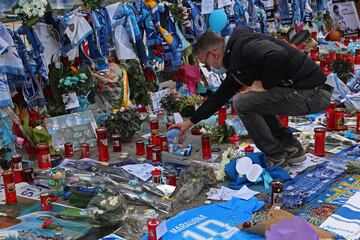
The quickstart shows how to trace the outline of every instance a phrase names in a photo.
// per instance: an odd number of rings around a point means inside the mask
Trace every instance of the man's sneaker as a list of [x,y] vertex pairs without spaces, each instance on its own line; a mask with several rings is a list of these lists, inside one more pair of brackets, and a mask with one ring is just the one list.
[[287,159],[286,157],[286,162],[290,165],[294,165],[299,164],[306,160],[305,152],[301,144],[296,144],[296,146],[293,146],[285,148],[285,149],[288,154]]
[[288,163],[286,161],[287,157],[285,156],[279,158],[266,156],[268,166],[272,168],[279,166],[282,167],[287,167],[288,165]]

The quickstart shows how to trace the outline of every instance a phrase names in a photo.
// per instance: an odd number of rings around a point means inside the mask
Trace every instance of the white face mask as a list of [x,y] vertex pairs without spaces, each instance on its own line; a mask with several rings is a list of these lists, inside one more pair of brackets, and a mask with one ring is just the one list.
[[227,70],[227,69],[221,66],[220,68],[211,67],[211,71],[215,73],[216,74],[221,75],[219,76],[226,74]]

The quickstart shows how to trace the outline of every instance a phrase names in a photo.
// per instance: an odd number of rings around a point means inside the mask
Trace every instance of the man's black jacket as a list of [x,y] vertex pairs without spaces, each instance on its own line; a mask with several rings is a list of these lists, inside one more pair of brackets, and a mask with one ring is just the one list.
[[261,80],[264,88],[268,89],[285,84],[293,83],[294,89],[308,89],[313,88],[322,84],[326,81],[326,77],[323,73],[319,66],[315,63],[303,53],[287,43],[253,31],[247,27],[239,27],[231,36],[226,45],[223,62],[224,67],[228,70],[227,76],[217,91],[204,103],[200,107],[196,112],[191,119],[192,123],[196,123],[211,116],[232,97],[241,86],[250,86],[256,80]]

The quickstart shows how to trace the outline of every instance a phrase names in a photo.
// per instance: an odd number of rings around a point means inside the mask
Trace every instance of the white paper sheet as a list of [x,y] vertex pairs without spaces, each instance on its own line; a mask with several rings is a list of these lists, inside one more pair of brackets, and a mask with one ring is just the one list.
[[162,167],[156,167],[150,164],[145,163],[143,164],[138,164],[128,165],[122,166],[123,169],[131,174],[132,174],[144,181],[146,181],[150,179],[151,177],[151,171],[157,168],[160,170],[164,170],[163,169]]

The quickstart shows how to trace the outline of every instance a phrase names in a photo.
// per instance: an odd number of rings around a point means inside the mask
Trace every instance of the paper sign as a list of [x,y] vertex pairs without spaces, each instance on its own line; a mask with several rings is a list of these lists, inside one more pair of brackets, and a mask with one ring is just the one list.
[[164,97],[170,94],[170,89],[166,89],[164,90],[163,90],[153,93],[151,97],[152,104],[153,110],[154,112],[158,112],[162,110],[163,110],[160,103],[160,100]]
[[214,10],[214,0],[202,0],[201,5],[201,14],[209,14],[213,12]]
[[239,190],[238,190],[234,196],[235,197],[242,198],[240,199],[248,200],[252,197],[259,193],[260,192],[254,191],[250,189],[245,185]]
[[163,221],[157,226],[156,231],[157,240],[161,238],[168,230],[167,231],[166,220]]
[[174,112],[174,118],[175,124],[183,122],[183,119],[180,113],[176,112],[175,114]]
[[322,163],[328,160],[325,158],[319,157],[309,153],[306,154],[306,159],[305,161],[298,165],[294,165],[290,167],[287,167],[286,170],[288,170],[289,175],[293,178],[303,171],[308,168]]
[[64,94],[62,95],[63,101],[63,102],[65,105],[65,110],[73,109],[79,107],[80,105],[77,96],[75,92],[70,92],[72,93]]

